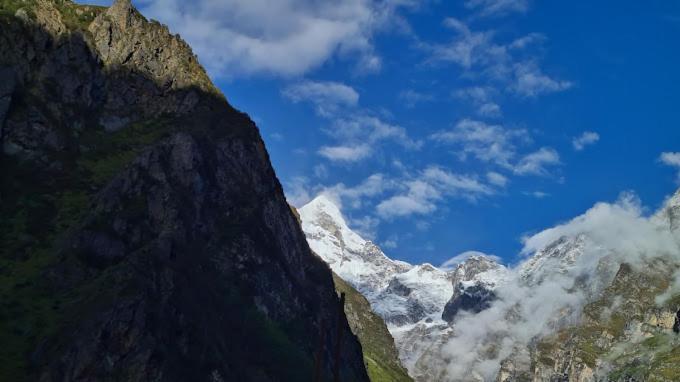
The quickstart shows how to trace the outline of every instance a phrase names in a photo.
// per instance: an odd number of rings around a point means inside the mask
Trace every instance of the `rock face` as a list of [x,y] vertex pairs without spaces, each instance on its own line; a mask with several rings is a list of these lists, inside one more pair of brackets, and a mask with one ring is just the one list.
[[459,264],[453,272],[453,277],[452,282],[454,294],[446,304],[442,315],[442,319],[450,323],[454,320],[459,311],[464,311],[478,313],[488,308],[496,298],[494,290],[505,282],[508,276],[508,270],[503,266],[492,260],[487,257],[481,256],[472,256],[463,263]]
[[381,317],[374,313],[367,299],[341,278],[334,274],[334,281],[337,292],[346,295],[344,309],[351,328],[361,343],[365,362],[371,382],[395,382],[412,380],[400,363],[398,353],[394,341]]
[[0,380],[165,380],[229,381],[325,380],[368,381],[359,342],[350,330],[326,264],[313,255],[283,195],[256,127],[248,116],[233,109],[215,89],[186,43],[158,23],[146,20],[125,0],[116,1],[111,8],[80,6],[67,1],[36,0],[31,2],[3,1],[0,10],[0,115],[2,148],[0,299],[3,303],[0,318]]

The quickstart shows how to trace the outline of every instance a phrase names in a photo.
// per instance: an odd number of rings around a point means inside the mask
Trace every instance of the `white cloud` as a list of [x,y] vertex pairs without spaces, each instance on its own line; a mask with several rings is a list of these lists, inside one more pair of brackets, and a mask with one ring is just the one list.
[[360,145],[356,146],[323,146],[318,150],[318,154],[332,161],[339,162],[345,162],[347,163],[360,161],[370,156],[372,151],[369,145]]
[[551,195],[547,193],[542,191],[533,191],[531,192],[524,192],[524,195],[530,196],[535,198],[538,199],[542,199],[547,197]]
[[431,101],[435,98],[432,95],[418,92],[410,89],[406,90],[400,92],[398,98],[409,108],[414,108],[417,104]]
[[477,104],[481,104],[489,102],[492,98],[493,95],[497,92],[494,88],[486,86],[473,86],[457,90],[454,94],[459,98],[464,99],[470,99],[473,103]]
[[398,247],[398,241],[396,237],[397,236],[391,236],[381,244],[382,247],[388,249],[394,249]]
[[489,183],[500,187],[505,187],[509,181],[507,177],[499,173],[491,171],[486,174],[487,180]]
[[500,117],[502,113],[500,106],[491,99],[499,92],[495,88],[484,86],[473,86],[456,91],[454,95],[459,98],[468,100],[477,107],[477,112],[480,116],[487,117]]
[[[444,24],[457,32],[454,38],[449,44],[422,45],[431,52],[430,62],[451,62],[460,66],[468,78],[475,78],[484,79],[488,82],[503,85],[506,90],[525,97],[534,97],[544,94],[563,91],[573,87],[573,82],[553,78],[545,73],[538,63],[538,57],[527,49],[546,40],[544,35],[536,33],[531,33],[516,39],[508,43],[499,43],[495,41],[495,34],[493,30],[485,31],[473,31],[462,21],[452,18],[446,18]],[[489,101],[487,97],[477,99],[478,103]],[[476,86],[471,89],[484,89],[486,86]]]
[[288,202],[292,205],[298,207],[302,206],[307,203],[312,199],[310,192],[309,180],[305,177],[298,176],[293,178],[288,182],[284,182],[285,195]]
[[538,33],[529,33],[529,34],[516,39],[511,43],[507,46],[511,49],[524,49],[532,45],[543,42],[547,39],[545,35]]
[[309,0],[280,0],[276,1],[256,0],[200,0],[188,2],[180,0],[141,0],[139,4],[143,13],[170,26],[171,30],[182,35],[192,46],[202,62],[213,75],[228,77],[261,73],[287,76],[300,75],[319,67],[333,57],[354,58],[360,71],[379,71],[381,61],[374,48],[372,41],[376,32],[404,22],[396,13],[402,6],[411,6],[410,2],[392,1],[349,0],[336,2],[321,2]]
[[326,194],[334,196],[336,200],[340,201],[344,205],[348,205],[354,209],[361,208],[364,204],[364,199],[368,197],[373,197],[381,194],[393,186],[393,181],[386,178],[383,174],[377,173],[371,175],[359,184],[353,187],[349,187],[342,183],[339,183],[333,186],[327,187],[322,191]]
[[375,240],[376,236],[376,230],[379,224],[379,220],[377,218],[370,216],[365,216],[361,218],[351,218],[348,224],[354,230],[358,232],[361,236],[370,240]]
[[325,116],[329,116],[338,111],[342,107],[354,107],[358,104],[359,98],[359,94],[351,87],[341,83],[335,82],[326,82],[304,81],[288,86],[282,91],[282,95],[294,102],[299,102],[304,101],[313,103],[316,107],[318,114]]
[[499,16],[514,12],[525,13],[529,8],[529,0],[469,0],[464,3],[467,8],[478,10],[482,16]]
[[676,167],[680,167],[680,152],[663,152],[660,156],[660,161],[665,164],[671,166]]
[[428,214],[435,211],[436,207],[434,203],[426,199],[421,199],[412,195],[397,195],[381,202],[376,209],[378,214],[382,217],[388,219],[416,214]]
[[414,140],[409,137],[405,128],[384,121],[374,116],[359,114],[352,114],[346,117],[338,117],[332,121],[332,126],[325,131],[339,142],[337,146],[324,146],[319,150],[319,154],[333,161],[356,162],[370,157],[379,143],[386,141],[391,141],[409,150],[418,150],[422,145],[421,141]]
[[581,151],[587,146],[596,143],[600,138],[599,134],[595,132],[589,131],[585,131],[580,136],[572,138],[572,145],[576,151]]
[[491,162],[506,168],[512,168],[511,160],[515,157],[516,151],[516,142],[528,140],[528,133],[524,130],[516,130],[506,129],[499,125],[490,125],[483,122],[469,119],[463,119],[456,124],[453,129],[442,131],[432,134],[430,138],[439,142],[453,144],[457,145],[460,149],[459,155],[462,159],[466,159],[468,155],[472,155],[477,159],[484,162]]
[[558,153],[553,148],[544,147],[523,157],[513,169],[514,173],[520,175],[548,175],[547,167],[560,164],[560,158]]
[[446,62],[453,62],[465,69],[470,69],[474,66],[501,59],[505,60],[505,53],[503,49],[499,50],[497,45],[492,44],[493,33],[489,31],[485,32],[474,32],[468,28],[466,24],[454,18],[448,18],[444,20],[444,25],[456,31],[458,36],[449,44],[437,45],[430,46],[433,55],[431,60]]
[[535,97],[539,95],[567,90],[573,86],[573,82],[562,80],[557,80],[550,77],[542,72],[541,68],[537,66],[535,62],[522,62],[514,65],[514,79],[510,89],[520,95],[528,97]]
[[[676,263],[680,261],[679,231],[670,231],[670,222],[644,216],[642,207],[637,199],[626,193],[617,203],[598,203],[582,215],[567,222],[525,238],[522,253],[528,256],[544,250],[558,239],[572,240],[577,249],[576,254],[567,261],[547,262],[533,274],[530,280],[522,277],[522,264],[512,269],[509,280],[497,291],[497,298],[488,309],[476,314],[460,314],[454,323],[455,333],[442,348],[443,355],[447,360],[445,380],[462,380],[471,375],[477,374],[482,380],[494,380],[503,359],[527,353],[529,344],[546,335],[552,334],[561,327],[578,323],[582,306],[589,301],[589,296],[596,296],[607,285],[622,263],[628,263],[634,267],[645,266],[646,271],[651,271],[646,261],[655,257],[664,257]],[[666,271],[670,266],[664,265]]]
[[664,152],[659,156],[659,161],[666,165],[674,167],[678,170],[677,178],[677,182],[680,183],[680,152]]
[[315,176],[320,179],[324,179],[328,177],[328,171],[327,167],[323,164],[318,164],[313,167],[314,174]]
[[502,114],[500,106],[498,104],[491,102],[487,103],[485,103],[479,106],[477,111],[479,115],[483,116],[484,117],[500,117]]
[[429,214],[437,210],[437,203],[446,197],[455,197],[465,199],[469,201],[475,201],[481,197],[494,194],[494,190],[481,182],[474,176],[468,175],[455,174],[436,166],[429,166],[415,177],[403,181],[397,186],[402,191],[380,202],[376,208],[377,215],[385,219],[415,215],[424,215]]

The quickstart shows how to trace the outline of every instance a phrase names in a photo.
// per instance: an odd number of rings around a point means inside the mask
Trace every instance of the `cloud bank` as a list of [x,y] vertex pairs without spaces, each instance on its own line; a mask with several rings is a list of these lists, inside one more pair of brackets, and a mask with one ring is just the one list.
[[[442,349],[449,360],[446,367],[447,377],[458,381],[475,375],[487,380],[493,380],[500,367],[502,360],[512,355],[517,356],[533,339],[553,333],[561,326],[577,322],[581,308],[593,294],[598,292],[623,262],[639,266],[652,257],[670,257],[680,263],[680,232],[670,230],[669,221],[660,214],[650,217],[645,215],[638,199],[633,194],[624,194],[616,203],[598,203],[582,215],[564,223],[525,238],[522,254],[526,256],[545,254],[551,244],[559,240],[569,245],[567,260],[547,261],[539,269],[537,277],[528,280],[521,275],[531,259],[527,259],[512,269],[514,276],[507,284],[497,290],[498,298],[489,309],[474,315],[462,314],[453,325],[455,334]],[[590,289],[578,288],[577,280],[589,280]]]

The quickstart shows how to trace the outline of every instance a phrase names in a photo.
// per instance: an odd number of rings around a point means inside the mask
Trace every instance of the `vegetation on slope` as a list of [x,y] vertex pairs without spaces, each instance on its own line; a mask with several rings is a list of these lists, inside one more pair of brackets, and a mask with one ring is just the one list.
[[405,369],[401,366],[393,339],[381,317],[374,313],[365,297],[334,273],[333,278],[337,292],[345,294],[345,312],[353,332],[358,337],[362,347],[366,367],[372,382],[400,382],[412,381]]

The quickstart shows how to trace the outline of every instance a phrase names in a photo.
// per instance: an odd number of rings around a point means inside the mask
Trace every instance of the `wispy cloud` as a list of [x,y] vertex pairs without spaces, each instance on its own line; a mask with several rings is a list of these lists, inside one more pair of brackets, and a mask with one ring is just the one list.
[[[430,63],[454,63],[461,67],[467,77],[486,78],[488,82],[498,85],[510,92],[526,97],[534,97],[544,94],[565,91],[574,85],[571,81],[557,79],[545,73],[538,63],[539,59],[529,48],[541,44],[547,39],[544,35],[537,33],[530,33],[507,43],[496,42],[496,34],[493,30],[479,31],[474,31],[466,23],[454,18],[447,18],[444,22],[445,26],[457,32],[451,42],[444,44],[422,44],[430,53]],[[479,90],[485,88],[478,85]],[[477,98],[478,103],[483,102]]]
[[600,137],[598,133],[590,131],[587,131],[572,139],[572,143],[574,150],[578,151],[582,151],[586,146],[594,144],[599,141]]
[[342,107],[353,107],[357,105],[359,100],[359,93],[350,86],[336,82],[325,82],[303,81],[288,86],[282,90],[282,95],[286,98],[296,103],[305,101],[314,104],[318,113],[324,116],[328,116],[334,114]]
[[408,150],[419,150],[423,142],[411,138],[404,127],[389,123],[375,116],[365,115],[358,111],[345,116],[336,116],[331,122],[331,126],[324,130],[340,144],[336,146],[323,146],[318,153],[331,161],[354,162],[370,157],[382,142],[390,141]]
[[680,152],[664,152],[659,156],[659,161],[664,164],[670,166],[674,168],[678,171],[677,176],[677,183],[680,183]]
[[376,208],[377,215],[385,219],[415,215],[424,215],[429,214],[437,210],[437,203],[446,197],[456,197],[474,201],[484,196],[492,195],[495,191],[490,187],[479,180],[476,176],[453,173],[437,166],[429,166],[416,177],[402,182],[401,187],[402,191],[380,202]]
[[352,163],[350,162],[356,162],[364,159],[370,156],[372,151],[369,145],[360,145],[356,146],[323,146],[318,150],[318,154],[332,161]]
[[491,162],[505,168],[513,168],[511,163],[516,154],[516,144],[521,141],[525,141],[529,139],[528,132],[522,129],[507,129],[499,125],[493,125],[482,122],[469,119],[463,119],[456,124],[452,129],[440,131],[431,135],[430,139],[443,143],[453,144],[459,148],[458,153],[460,159],[464,160],[470,155],[483,162]]
[[488,182],[493,185],[500,187],[505,187],[508,183],[509,181],[507,177],[497,172],[489,171],[491,172],[487,172],[486,177]]
[[560,158],[558,153],[553,149],[548,147],[544,147],[523,157],[513,169],[514,173],[520,175],[548,175],[548,167],[560,164]]
[[551,195],[547,193],[542,191],[532,191],[530,192],[525,192],[522,194],[538,199],[542,199],[547,197]]
[[417,104],[431,101],[435,98],[431,95],[415,91],[411,89],[400,91],[398,98],[409,108],[414,108]]
[[527,12],[529,8],[529,0],[469,0],[465,2],[465,6],[470,9],[478,10],[481,16],[499,16],[514,12],[523,13]]
[[455,91],[454,94],[457,98],[470,101],[477,109],[477,114],[483,117],[500,117],[502,114],[501,108],[497,103],[493,101],[494,96],[499,92],[495,89],[488,86],[473,86]]
[[514,65],[514,79],[510,89],[520,95],[528,97],[535,97],[542,94],[558,92],[566,90],[573,86],[573,82],[562,80],[557,80],[550,77],[543,73],[541,68],[533,61],[518,63]]

